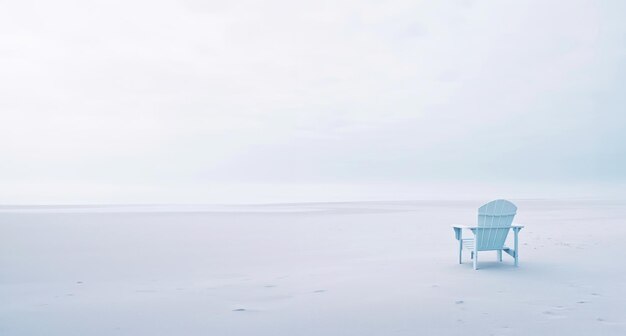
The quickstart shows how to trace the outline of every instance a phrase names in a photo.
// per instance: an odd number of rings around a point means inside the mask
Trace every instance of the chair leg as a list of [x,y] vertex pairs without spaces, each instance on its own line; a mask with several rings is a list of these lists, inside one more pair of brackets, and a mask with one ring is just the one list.
[[514,264],[517,268],[518,264],[518,234],[519,230],[514,230]]
[[477,270],[478,255],[477,251],[473,253],[476,255],[474,255],[473,264],[473,269],[476,270]]
[[473,261],[474,257],[474,251],[471,251],[471,258]]
[[459,246],[459,264],[462,264],[462,250],[463,246],[462,245],[462,241],[460,241]]
[[499,262],[502,262],[502,250],[497,250],[498,258]]

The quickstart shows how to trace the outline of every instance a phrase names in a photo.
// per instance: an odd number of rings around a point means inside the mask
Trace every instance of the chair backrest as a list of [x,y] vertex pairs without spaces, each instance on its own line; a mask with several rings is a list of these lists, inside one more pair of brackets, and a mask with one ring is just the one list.
[[502,249],[517,209],[515,205],[509,201],[500,199],[488,203],[482,206],[478,210],[478,227],[476,234],[476,245],[477,250],[493,250]]

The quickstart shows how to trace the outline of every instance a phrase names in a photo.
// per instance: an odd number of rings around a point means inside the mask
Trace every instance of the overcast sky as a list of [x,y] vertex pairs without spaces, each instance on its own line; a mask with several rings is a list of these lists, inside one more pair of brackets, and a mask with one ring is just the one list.
[[199,1],[46,1],[0,0],[0,203],[244,202],[482,197],[598,197],[619,195],[626,180],[626,1]]

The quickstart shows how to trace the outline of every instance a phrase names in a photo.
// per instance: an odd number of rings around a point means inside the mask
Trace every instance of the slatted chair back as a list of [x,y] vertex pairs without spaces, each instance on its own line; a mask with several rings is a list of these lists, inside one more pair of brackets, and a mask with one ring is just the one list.
[[482,206],[478,210],[478,228],[476,231],[476,247],[478,251],[497,250],[502,249],[517,209],[515,205],[509,201],[500,199],[488,203]]

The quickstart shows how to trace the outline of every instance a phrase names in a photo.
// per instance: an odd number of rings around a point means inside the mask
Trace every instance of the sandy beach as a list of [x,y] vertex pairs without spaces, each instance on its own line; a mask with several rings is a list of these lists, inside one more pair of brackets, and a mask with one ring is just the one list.
[[520,207],[515,222],[527,226],[520,234],[520,267],[515,268],[509,256],[499,263],[494,252],[482,252],[479,271],[472,270],[468,256],[462,266],[456,262],[456,243],[451,225],[475,223],[477,207],[484,201],[420,201],[201,206],[33,206],[0,208],[0,334],[4,336],[39,335],[473,335],[626,335],[626,272],[623,265],[626,203],[617,201],[513,200]]

